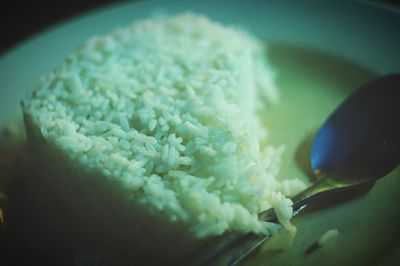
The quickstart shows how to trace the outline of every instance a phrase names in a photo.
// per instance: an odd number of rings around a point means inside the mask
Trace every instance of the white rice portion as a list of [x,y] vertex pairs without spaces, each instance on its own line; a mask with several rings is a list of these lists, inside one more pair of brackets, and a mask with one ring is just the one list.
[[45,142],[59,151],[67,158],[66,164],[76,164],[83,169],[98,173],[98,182],[115,181],[127,192],[126,202],[131,201],[141,205],[152,214],[162,216],[166,223],[182,222],[195,237],[200,238],[221,234],[226,231],[263,233],[267,234],[276,229],[276,225],[261,221],[257,217],[257,213],[271,207],[275,208],[282,226],[294,230],[289,221],[292,215],[292,203],[288,198],[306,187],[300,180],[278,181],[277,177],[279,167],[280,149],[259,146],[259,138],[264,135],[255,114],[256,98],[263,97],[275,102],[277,93],[264,53],[264,44],[243,31],[218,24],[203,16],[185,13],[170,17],[146,19],[99,37],[94,37],[68,57],[64,63],[42,79],[23,101],[24,116]]

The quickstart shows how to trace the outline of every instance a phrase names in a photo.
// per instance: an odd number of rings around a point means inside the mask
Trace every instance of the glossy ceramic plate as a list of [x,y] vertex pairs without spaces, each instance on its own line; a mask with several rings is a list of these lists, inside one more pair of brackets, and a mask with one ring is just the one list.
[[[181,11],[192,11],[205,14],[215,20],[244,27],[266,41],[269,50],[270,60],[277,73],[277,83],[281,90],[281,103],[272,109],[267,117],[263,119],[270,130],[270,141],[275,145],[285,144],[286,148],[281,174],[282,178],[300,177],[309,183],[304,164],[309,137],[337,105],[359,85],[378,75],[400,71],[400,14],[392,10],[360,2],[340,1],[333,3],[318,1],[173,1],[164,2],[160,0],[128,3],[107,7],[63,23],[23,43],[0,57],[0,127],[21,119],[19,102],[25,91],[32,87],[40,77],[62,61],[67,54],[93,35],[106,33],[115,28],[126,25],[138,19],[146,17],[159,9],[171,14]],[[292,246],[283,251],[277,249],[273,239],[266,244],[262,250],[245,262],[249,265],[354,265],[379,264],[395,265],[400,256],[400,170],[398,168],[373,187],[354,195],[330,199],[310,207],[309,211],[293,220],[299,230]],[[339,236],[335,241],[309,254],[306,250],[326,231],[334,228],[339,230]]]

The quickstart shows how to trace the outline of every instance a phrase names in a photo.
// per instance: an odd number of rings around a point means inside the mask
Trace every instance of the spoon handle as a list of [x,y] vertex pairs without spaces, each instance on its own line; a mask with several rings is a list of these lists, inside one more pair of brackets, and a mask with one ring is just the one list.
[[251,233],[243,235],[228,235],[221,237],[217,243],[213,243],[213,245],[208,245],[209,252],[203,250],[200,256],[195,256],[198,257],[194,259],[195,263],[184,261],[183,265],[190,264],[200,266],[232,266],[237,265],[250,255],[256,251],[264,242],[271,237],[268,235],[258,235]]
[[[223,236],[213,244],[208,246],[212,246],[212,249],[205,252],[206,256],[202,256],[195,265],[227,265],[232,266],[237,265],[250,255],[254,253],[270,236],[268,235],[258,235],[250,233],[249,234],[237,236],[238,235],[231,235]],[[322,178],[308,188],[292,198],[293,204],[293,216],[297,215],[309,202],[317,197],[323,196],[333,191],[344,189],[352,184],[347,184],[342,182],[338,182],[333,179],[327,178]],[[274,210],[271,208],[259,214],[260,220],[271,222],[278,222]]]
[[352,185],[356,185],[351,182],[347,183],[343,181],[339,182],[334,179],[328,178],[321,178],[314,183],[314,184],[298,194],[291,199],[293,203],[292,207],[294,212],[293,216],[297,215],[299,211],[307,205],[311,201],[318,197],[322,197],[329,193],[344,189]]

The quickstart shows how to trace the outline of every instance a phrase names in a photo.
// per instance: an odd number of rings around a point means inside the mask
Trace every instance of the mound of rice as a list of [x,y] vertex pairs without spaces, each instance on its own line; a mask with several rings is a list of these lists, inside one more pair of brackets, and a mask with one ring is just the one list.
[[277,179],[280,150],[268,146],[260,147],[258,139],[266,137],[255,113],[257,98],[264,98],[275,102],[277,94],[265,57],[263,44],[243,31],[221,25],[199,15],[185,13],[174,16],[148,19],[136,22],[129,27],[118,29],[107,35],[93,38],[66,58],[64,63],[42,79],[22,102],[26,128],[30,142],[50,173],[39,183],[58,197],[62,198],[68,207],[76,211],[76,218],[86,232],[91,230],[93,236],[113,244],[125,241],[129,246],[140,239],[143,249],[173,248],[230,231],[241,233],[251,232],[268,234],[276,230],[279,225],[260,221],[256,216],[260,211],[273,207],[277,212],[280,223],[291,231],[295,228],[288,222],[292,215],[291,202],[288,198],[304,188],[304,184],[297,180],[281,181]]

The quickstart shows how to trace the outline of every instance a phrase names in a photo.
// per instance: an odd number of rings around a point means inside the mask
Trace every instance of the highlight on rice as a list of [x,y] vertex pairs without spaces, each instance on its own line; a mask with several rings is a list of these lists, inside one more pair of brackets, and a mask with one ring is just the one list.
[[[305,184],[296,179],[278,181],[278,174],[281,149],[259,143],[267,135],[256,114],[257,103],[260,98],[275,102],[278,94],[273,81],[273,76],[264,53],[264,44],[243,30],[222,25],[203,16],[189,13],[175,15],[141,20],[102,36],[93,37],[66,58],[63,64],[44,77],[22,102],[23,111],[28,138],[39,158],[51,173],[39,183],[77,211],[76,219],[82,219],[82,226],[105,229],[99,238],[107,236],[109,242],[125,237],[127,242],[135,238],[148,239],[140,244],[147,249],[168,243],[172,247],[229,232],[245,233],[249,232],[271,234],[281,226],[294,232],[295,228],[290,223],[292,212],[290,197],[305,188]],[[281,225],[258,220],[257,213],[270,207],[274,207]]]

